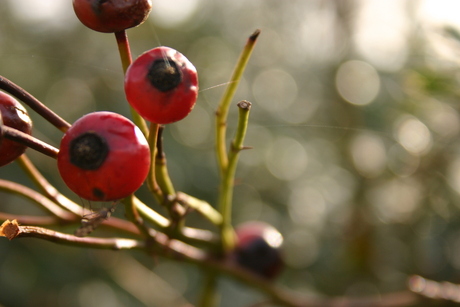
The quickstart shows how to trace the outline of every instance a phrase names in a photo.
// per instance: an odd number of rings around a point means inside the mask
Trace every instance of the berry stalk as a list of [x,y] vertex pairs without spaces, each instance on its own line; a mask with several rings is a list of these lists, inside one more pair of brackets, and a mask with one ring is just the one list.
[[4,77],[0,76],[0,89],[5,91],[22,101],[53,125],[60,130],[64,132],[70,127],[70,124],[55,113],[47,107],[36,98],[22,88],[11,81]]
[[160,125],[158,132],[157,142],[156,149],[155,166],[156,164],[155,171],[155,175],[159,186],[163,192],[163,194],[167,197],[173,196],[174,197],[176,193],[168,172],[166,156],[163,150],[162,131],[163,133],[164,127]]
[[[122,65],[123,71],[125,74],[132,61],[132,59],[130,47],[126,30],[120,31],[115,33],[117,44]],[[146,137],[148,134],[148,130],[147,125],[144,119],[130,106],[131,113],[132,115],[133,121],[141,130]]]
[[150,126],[149,132],[148,136],[149,136],[148,140],[151,151],[151,159],[152,163],[150,165],[149,175],[147,177],[147,184],[149,189],[157,199],[158,203],[163,203],[163,193],[158,184],[156,178],[156,162],[157,148],[158,136],[160,125],[152,122]]

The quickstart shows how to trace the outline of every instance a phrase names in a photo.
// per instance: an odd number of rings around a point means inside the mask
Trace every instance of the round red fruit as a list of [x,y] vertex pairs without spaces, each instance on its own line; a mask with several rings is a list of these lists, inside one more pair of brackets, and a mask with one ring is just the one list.
[[193,65],[186,57],[174,49],[167,47],[157,47],[144,53],[133,62],[128,69],[125,78],[125,91],[127,99],[131,106],[145,119],[152,122],[160,124],[167,124],[181,120],[189,114],[195,105],[198,93],[198,80],[196,68]]
[[146,139],[138,127],[133,124],[130,120],[116,113],[108,112],[94,112],[86,115],[76,121],[64,135],[61,141],[58,157],[58,169],[64,181],[71,190],[84,199],[96,201],[111,201],[125,198],[137,190],[142,184],[146,178],[150,167],[150,150]]
[[265,223],[252,221],[253,222],[248,222],[236,227],[237,242],[234,253],[236,261],[238,264],[247,269],[262,277],[271,279],[277,276],[280,272],[283,266],[283,262],[280,250],[283,240],[282,235],[273,227]]
[[[3,92],[0,92],[0,109],[3,125],[16,129],[28,134],[31,134],[32,128],[32,122],[25,108],[15,99],[9,95]],[[0,167],[10,163],[25,152],[27,148],[25,145],[3,138],[3,139],[0,145]]]
[[109,33],[122,31],[142,24],[148,16],[151,10],[152,5],[151,0],[73,0],[73,5],[75,13],[80,21],[86,26],[91,29],[100,32]]

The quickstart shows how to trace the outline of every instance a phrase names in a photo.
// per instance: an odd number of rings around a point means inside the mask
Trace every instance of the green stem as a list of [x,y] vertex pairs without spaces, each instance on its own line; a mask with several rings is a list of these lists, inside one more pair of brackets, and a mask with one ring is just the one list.
[[203,229],[199,229],[187,227],[183,227],[180,231],[171,230],[171,221],[161,215],[149,207],[140,200],[134,196],[133,203],[136,209],[146,222],[153,224],[155,228],[171,237],[182,241],[189,244],[196,245],[212,247],[216,247],[217,240],[216,236],[211,232]]
[[158,213],[154,210],[149,207],[140,200],[138,198],[134,197],[132,201],[140,215],[147,221],[151,223],[158,229],[162,231],[163,231],[168,228],[170,224],[169,220]]
[[235,243],[235,238],[231,221],[233,191],[234,179],[238,160],[240,151],[246,148],[243,145],[243,144],[247,129],[251,103],[247,101],[240,101],[237,105],[239,108],[239,117],[237,130],[228,155],[228,166],[224,172],[220,187],[219,202],[219,207],[223,217],[223,222],[221,227],[222,247],[223,252],[231,251]]
[[203,285],[201,296],[197,305],[197,307],[213,307],[218,305],[219,297],[219,296],[216,290],[217,290],[217,276],[215,272],[213,271],[209,271],[204,278],[205,278]]
[[167,162],[165,154],[163,149],[162,134],[164,127],[161,126],[158,132],[156,156],[155,159],[155,174],[157,182],[159,186],[166,198],[174,198],[176,193],[172,181],[171,181],[167,167]]
[[149,174],[147,178],[147,184],[149,189],[153,194],[156,198],[157,202],[161,204],[163,201],[164,196],[157,182],[156,177],[156,166],[157,144],[158,136],[160,125],[155,123],[151,123],[149,132],[148,136],[148,140],[151,153],[151,161]]
[[201,200],[187,194],[181,192],[177,192],[177,201],[185,207],[191,208],[195,210],[205,218],[209,220],[212,223],[217,226],[221,225],[223,221],[222,215],[208,203],[203,200]]
[[[124,30],[119,32],[115,32],[115,35],[119,52],[120,57],[124,74],[132,62],[132,58],[131,54],[130,47],[126,31]],[[149,135],[148,134],[148,130],[147,125],[144,119],[130,106],[131,114],[132,114],[133,122],[138,126],[145,136]]]
[[230,103],[233,98],[247,64],[248,61],[253,50],[257,39],[260,33],[260,30],[256,30],[249,38],[239,58],[232,75],[229,83],[224,92],[216,112],[216,151],[220,172],[222,174],[224,173],[227,167],[228,163],[226,144],[226,137],[227,119]]

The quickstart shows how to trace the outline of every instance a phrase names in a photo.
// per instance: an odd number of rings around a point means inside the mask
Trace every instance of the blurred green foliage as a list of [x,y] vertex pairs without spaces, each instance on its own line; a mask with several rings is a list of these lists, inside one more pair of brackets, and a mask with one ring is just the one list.
[[[172,178],[177,189],[214,203],[217,189],[217,170],[213,150],[213,115],[222,91],[245,40],[257,27],[263,31],[234,102],[244,99],[254,102],[246,145],[255,148],[242,153],[235,190],[234,221],[263,220],[277,227],[285,236],[284,251],[288,267],[279,282],[300,292],[330,295],[374,295],[405,289],[408,274],[419,274],[428,278],[460,283],[460,230],[459,209],[460,177],[459,54],[458,25],[436,23],[424,14],[422,1],[258,1],[171,0],[154,2],[152,17],[143,25],[128,32],[134,57],[158,45],[170,46],[185,54],[199,70],[201,92],[196,108],[186,120],[166,127],[165,148]],[[0,74],[19,84],[70,122],[91,111],[108,110],[130,115],[123,91],[123,76],[113,35],[94,32],[82,26],[73,14],[71,1],[8,0],[0,3]],[[0,304],[8,306],[181,306],[196,299],[201,279],[197,268],[136,253],[83,250],[30,239],[8,241],[3,238],[0,242]],[[222,280],[222,306],[245,306],[262,298],[256,291],[229,280]],[[64,186],[51,159],[29,151],[31,158],[48,179],[72,199],[84,204]],[[0,211],[22,214],[42,214],[34,207],[20,198],[1,194]],[[61,133],[32,112],[35,136],[58,147]],[[32,186],[15,164],[0,169],[0,176]],[[229,129],[236,126],[236,107],[230,112]],[[192,219],[189,225],[206,227],[201,219]],[[145,188],[138,194],[149,202]],[[71,233],[74,228],[59,229]],[[119,207],[116,214],[124,215]]]

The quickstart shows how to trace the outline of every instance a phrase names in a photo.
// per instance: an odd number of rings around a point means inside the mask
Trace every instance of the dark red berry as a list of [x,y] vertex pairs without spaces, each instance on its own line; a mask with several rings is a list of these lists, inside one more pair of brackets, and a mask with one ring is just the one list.
[[[31,134],[32,128],[32,122],[25,108],[15,99],[9,95],[3,92],[0,92],[0,109],[2,120],[4,125],[21,131],[28,134]],[[3,138],[3,139],[0,145],[0,166],[3,166],[13,161],[18,157],[23,154],[27,147],[25,145]]]
[[183,55],[174,49],[167,47],[157,47],[144,53],[133,62],[128,69],[125,78],[125,91],[127,99],[131,106],[145,119],[152,122],[160,124],[166,124],[178,121],[182,119],[188,115],[194,107],[198,93],[198,82],[197,71],[191,62]]
[[86,115],[76,121],[69,129],[62,138],[58,158],[58,168],[62,178],[71,190],[84,199],[99,201],[109,201],[121,199],[128,196],[137,190],[145,180],[150,168],[150,150],[146,139],[138,127],[133,124],[130,120],[116,113],[108,112],[94,112]]
[[237,242],[234,254],[237,263],[243,267],[255,273],[260,276],[271,279],[277,276],[280,272],[283,266],[283,261],[281,256],[280,249],[283,239],[282,235],[273,227],[263,222],[248,222],[241,225],[236,228]]
[[78,18],[84,25],[93,30],[100,32],[109,33],[122,31],[139,25],[143,23],[150,13],[152,4],[150,0],[73,0],[73,4],[74,10]]

